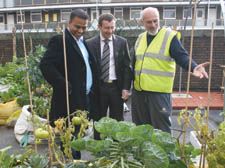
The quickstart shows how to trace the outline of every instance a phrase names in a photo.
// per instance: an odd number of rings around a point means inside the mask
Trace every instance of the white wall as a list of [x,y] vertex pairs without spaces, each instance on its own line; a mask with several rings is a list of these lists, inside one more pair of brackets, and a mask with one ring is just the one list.
[[4,1],[6,0],[0,0],[0,8],[3,8],[4,6]]
[[14,7],[14,0],[5,0],[6,7]]

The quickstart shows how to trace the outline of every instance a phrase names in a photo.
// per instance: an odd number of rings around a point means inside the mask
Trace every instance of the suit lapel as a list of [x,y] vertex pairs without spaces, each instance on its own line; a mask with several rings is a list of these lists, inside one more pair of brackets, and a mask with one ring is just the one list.
[[118,60],[117,62],[118,58],[118,50],[119,52],[118,40],[115,35],[112,36],[113,42],[113,54],[115,63],[115,67],[117,67],[117,64]]
[[96,41],[95,45],[96,45],[95,49],[96,47],[96,57],[98,58],[96,58],[98,62],[99,67],[101,64],[101,46],[100,39],[100,35],[99,35],[95,38],[97,38]]
[[75,50],[82,59],[84,59],[81,51],[75,40],[67,29],[66,29],[65,33],[66,32],[65,34],[67,43],[68,41],[68,43],[72,43],[71,44]]

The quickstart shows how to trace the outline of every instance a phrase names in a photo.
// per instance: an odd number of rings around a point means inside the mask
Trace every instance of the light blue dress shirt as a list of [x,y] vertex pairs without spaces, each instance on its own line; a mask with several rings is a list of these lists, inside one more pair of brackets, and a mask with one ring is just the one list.
[[93,81],[92,80],[92,73],[89,62],[89,55],[87,50],[83,42],[83,37],[81,37],[78,41],[75,37],[75,39],[82,53],[83,57],[85,61],[86,67],[86,94],[88,95],[90,91]]

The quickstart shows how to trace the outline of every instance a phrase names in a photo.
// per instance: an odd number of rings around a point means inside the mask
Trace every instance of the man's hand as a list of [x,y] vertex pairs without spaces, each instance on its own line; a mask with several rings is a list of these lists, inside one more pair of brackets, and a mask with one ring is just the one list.
[[210,62],[206,62],[201,64],[200,64],[194,68],[192,75],[201,79],[204,77],[208,79],[208,75],[206,71],[205,72],[205,67],[210,64]]
[[128,90],[122,90],[122,97],[121,98],[125,101],[129,98],[130,94]]

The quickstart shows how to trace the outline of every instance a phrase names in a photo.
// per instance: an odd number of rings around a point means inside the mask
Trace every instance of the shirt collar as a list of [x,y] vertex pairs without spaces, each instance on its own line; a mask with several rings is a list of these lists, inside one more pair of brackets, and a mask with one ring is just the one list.
[[75,41],[79,42],[83,42],[83,36],[80,37],[80,39],[78,39],[74,36],[73,36],[69,30],[69,27],[67,28],[72,37],[76,40]]
[[79,40],[74,36],[73,36],[76,41],[79,42],[83,42],[83,36],[81,36]]
[[[105,39],[100,32],[100,37],[101,41],[104,41]],[[113,35],[109,38],[107,39],[110,41],[112,41],[112,37]]]

